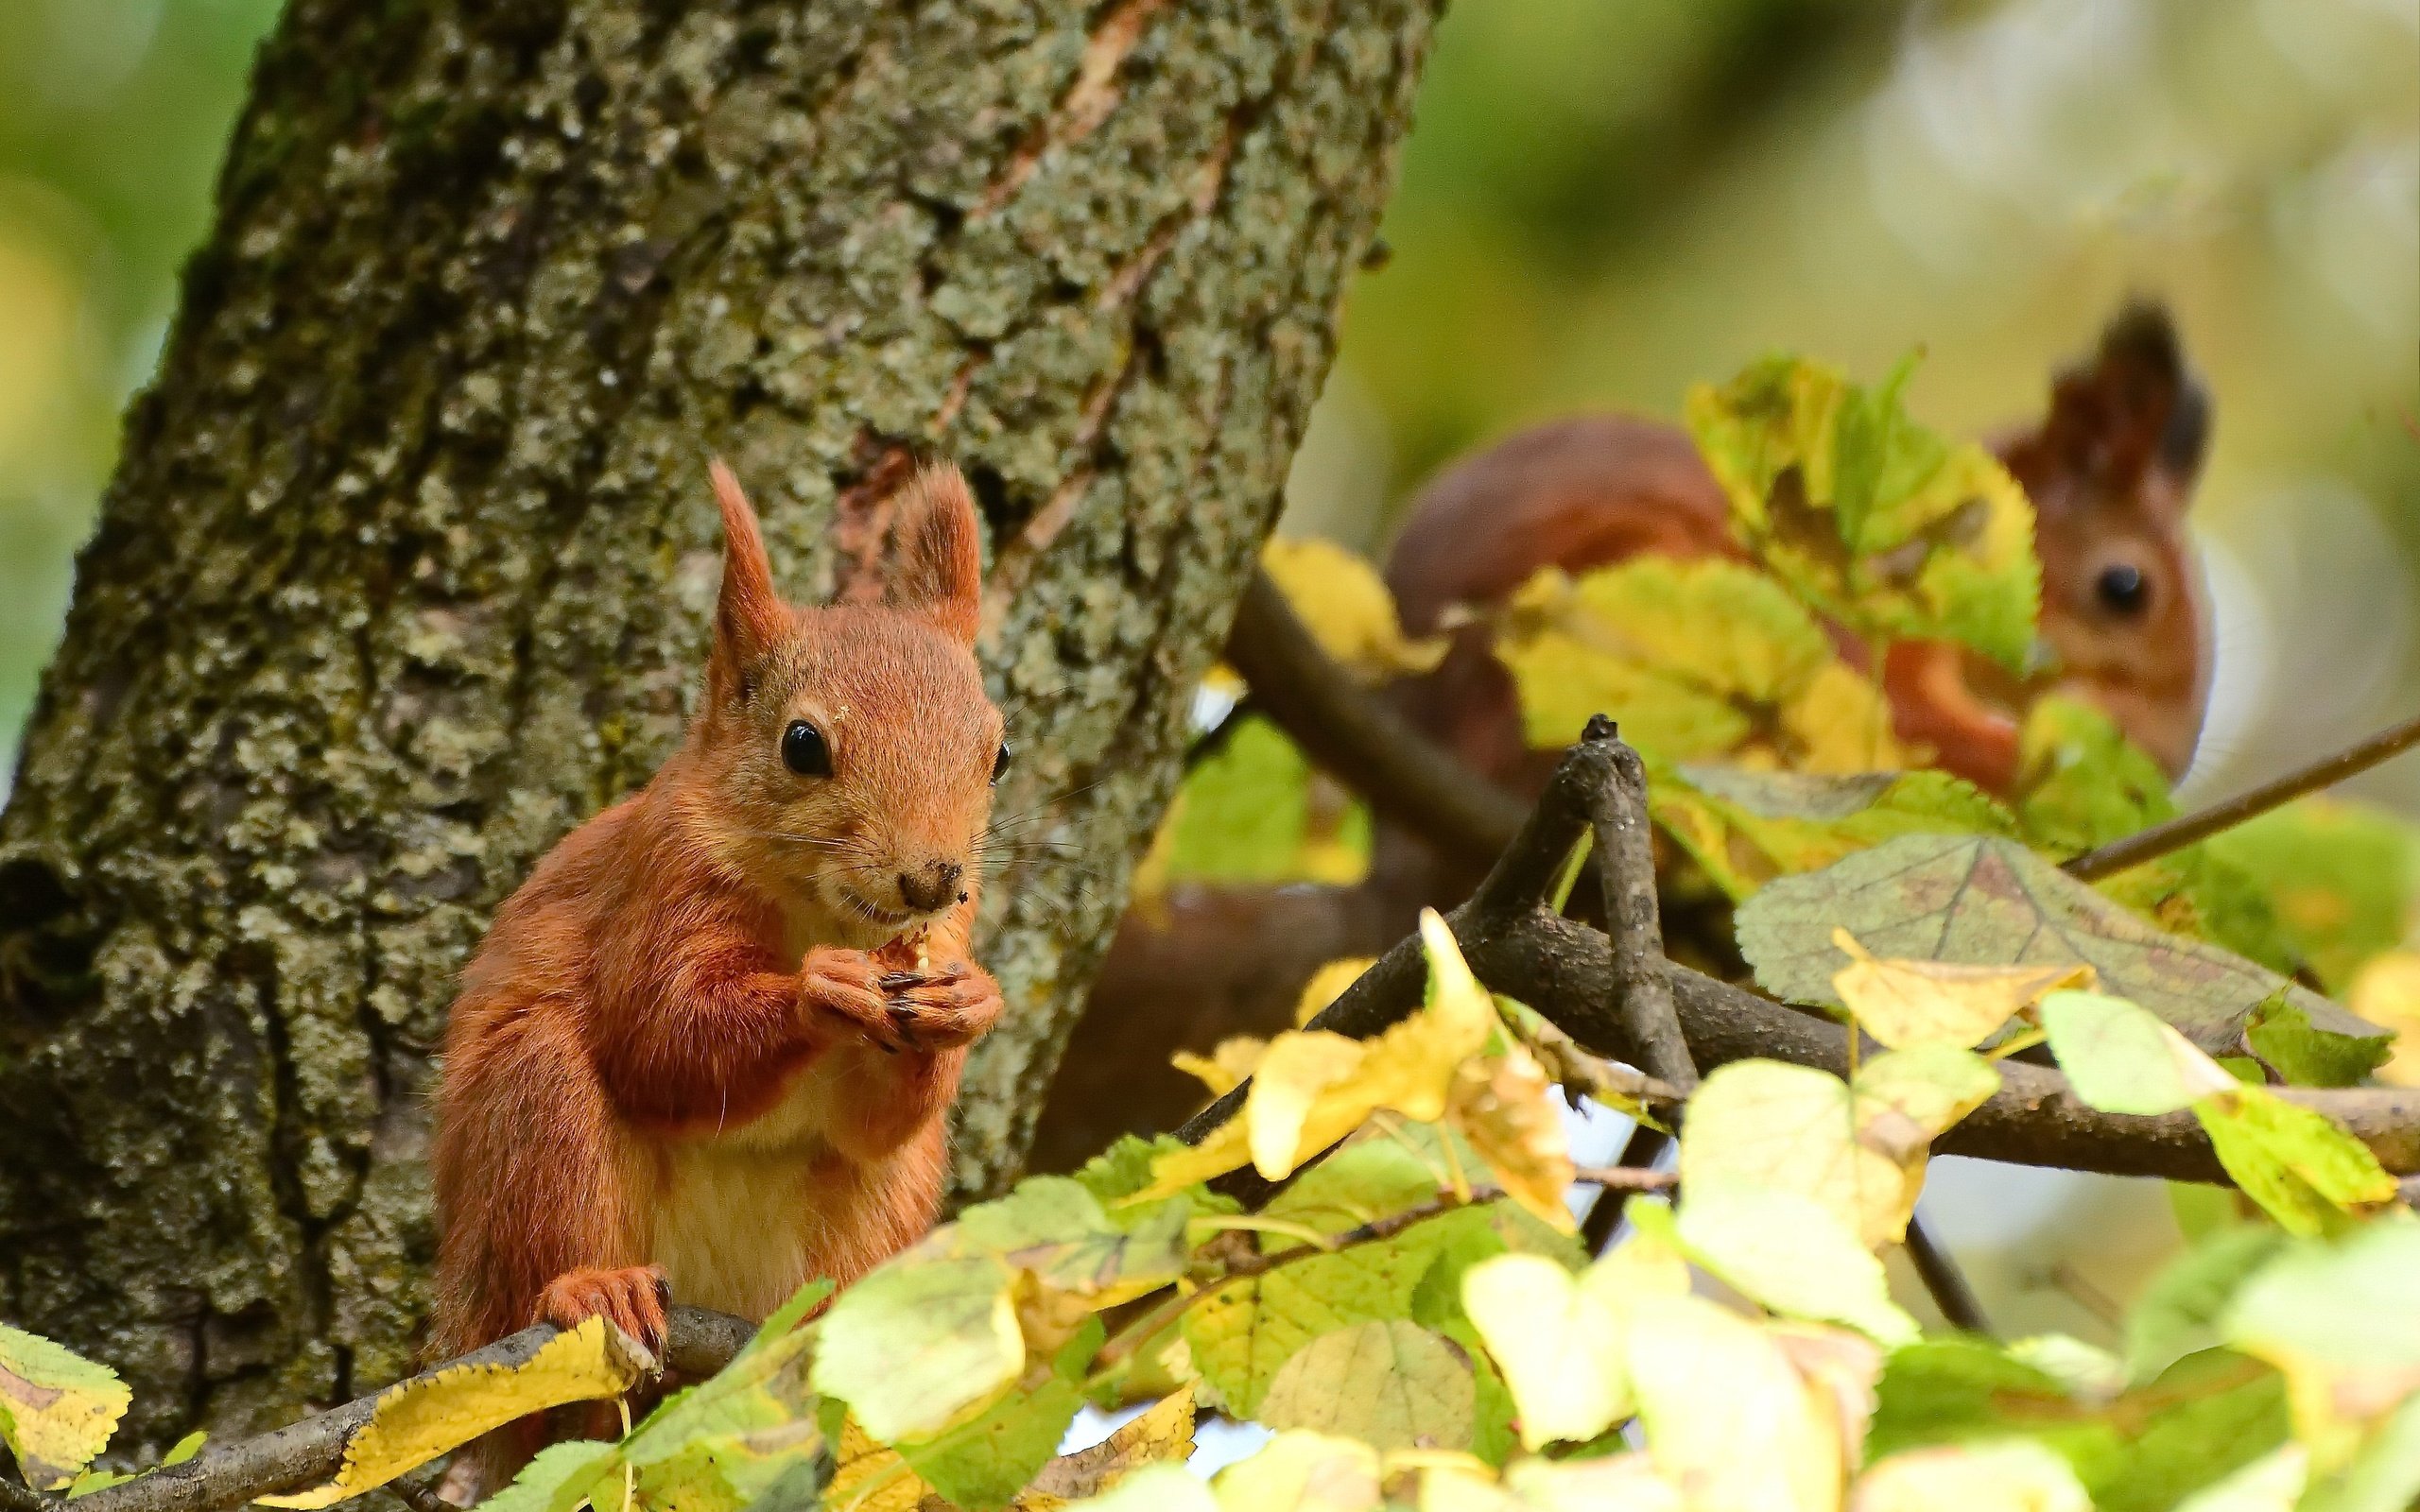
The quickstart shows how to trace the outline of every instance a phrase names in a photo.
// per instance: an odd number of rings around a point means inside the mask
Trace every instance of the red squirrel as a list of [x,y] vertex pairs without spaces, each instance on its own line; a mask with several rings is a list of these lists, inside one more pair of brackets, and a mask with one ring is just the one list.
[[882,602],[798,609],[777,596],[755,514],[721,462],[711,469],[727,546],[702,698],[680,747],[640,791],[588,821],[552,850],[501,909],[466,971],[445,1039],[432,1167],[441,1226],[433,1347],[451,1357],[542,1320],[567,1328],[598,1314],[660,1351],[668,1297],[760,1320],[815,1276],[845,1284],[921,1236],[934,1221],[944,1174],[944,1127],[968,1045],[991,1028],[1003,1007],[997,983],[968,958],[978,854],[1009,747],[972,652],[979,620],[979,521],[957,469],[928,466],[901,493]]
[[[2100,704],[2173,776],[2189,762],[2202,721],[2209,674],[2200,590],[2185,515],[2206,445],[2210,400],[2187,369],[2170,319],[2157,305],[2136,303],[2107,325],[2094,358],[2055,378],[2048,416],[1994,445],[2033,503],[2043,576],[2040,629],[2054,666],[2029,685],[1949,645],[1909,642],[1893,647],[1884,674],[1897,733],[1947,767],[2003,796],[2017,781],[2019,720],[2028,698],[2053,687]],[[1136,1118],[1143,1128],[1171,1126],[1199,1102],[1200,1087],[1165,1065],[1177,1047],[1205,1052],[1224,1037],[1286,1027],[1302,983],[1326,959],[1376,954],[1408,932],[1421,905],[1450,907],[1468,896],[1478,872],[1440,856],[1415,835],[1380,824],[1370,879],[1353,888],[1180,887],[1167,900],[1165,923],[1129,915],[1107,956],[1039,1125],[1032,1165],[1062,1169],[1125,1129],[1110,1119]],[[1407,631],[1435,633],[1451,606],[1495,604],[1547,565],[1576,574],[1644,554],[1738,557],[1723,495],[1686,433],[1671,424],[1592,414],[1524,430],[1446,469],[1412,502],[1385,569]],[[1442,665],[1388,690],[1413,724],[1478,772],[1525,798],[1538,792],[1559,753],[1528,747],[1512,679],[1490,652],[1484,625],[1461,627]]]
[[[2170,319],[2157,305],[2131,304],[2104,330],[2096,360],[2055,380],[2049,413],[2038,426],[2000,438],[1994,449],[2032,500],[2043,576],[2040,628],[2050,668],[2024,686],[1996,665],[1942,644],[1909,642],[1893,645],[1883,673],[1899,736],[1933,750],[1937,764],[2003,796],[2016,782],[2018,725],[2029,697],[2055,689],[2100,705],[2174,778],[2190,763],[2209,687],[2200,583],[2184,518],[2206,444],[2210,402],[2186,369]],[[1722,491],[1688,437],[1676,427],[1617,416],[1593,414],[1528,429],[1447,469],[1413,503],[1386,567],[1407,632],[1433,633],[1450,606],[1495,604],[1547,565],[1576,574],[1644,554],[1739,557]],[[1518,791],[1535,792],[1558,754],[1526,748],[1512,679],[1490,655],[1484,628],[1461,630],[1444,665],[1398,691],[1415,721],[1477,769]]]

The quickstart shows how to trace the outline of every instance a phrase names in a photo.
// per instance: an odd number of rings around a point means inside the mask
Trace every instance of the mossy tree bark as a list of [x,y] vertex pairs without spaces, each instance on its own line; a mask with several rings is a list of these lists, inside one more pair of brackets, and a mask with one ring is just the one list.
[[993,885],[986,954],[1013,1007],[971,1071],[955,1175],[960,1194],[991,1191],[1012,1172],[1062,1040],[1123,897],[1129,862],[1169,794],[1192,685],[1214,655],[1332,350],[1338,306],[1382,205],[1437,0],[294,0],[263,55],[158,382],[135,406],[0,836],[0,1314],[95,1352],[132,1379],[136,1451],[192,1422],[247,1428],[402,1374],[415,1348],[431,1222],[420,1160],[430,1065],[455,971],[493,907],[561,833],[644,778],[674,740],[699,662],[718,557],[703,459],[724,454],[754,491],[791,593],[845,593],[879,545],[886,491],[917,449],[958,456],[977,484],[994,563],[985,655],[1021,754],[1003,809],[1034,811],[1050,839]]

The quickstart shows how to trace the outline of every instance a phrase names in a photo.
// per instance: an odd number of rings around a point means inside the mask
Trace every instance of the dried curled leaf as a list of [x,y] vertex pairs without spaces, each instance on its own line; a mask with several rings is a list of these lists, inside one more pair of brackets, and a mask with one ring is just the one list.
[[1152,1404],[1096,1445],[1051,1460],[1011,1505],[1019,1512],[1055,1512],[1079,1498],[1097,1497],[1124,1484],[1155,1466],[1182,1466],[1194,1452],[1195,1391],[1189,1384]]
[[66,1486],[107,1444],[130,1400],[130,1390],[112,1370],[38,1335],[0,1324],[0,1437],[13,1453],[27,1483],[39,1490]]
[[614,1398],[637,1383],[654,1363],[601,1317],[594,1317],[548,1341],[519,1366],[457,1364],[405,1382],[380,1396],[370,1419],[350,1438],[339,1473],[326,1485],[304,1491],[254,1498],[260,1504],[306,1510],[326,1507],[363,1493],[518,1418],[572,1401]]

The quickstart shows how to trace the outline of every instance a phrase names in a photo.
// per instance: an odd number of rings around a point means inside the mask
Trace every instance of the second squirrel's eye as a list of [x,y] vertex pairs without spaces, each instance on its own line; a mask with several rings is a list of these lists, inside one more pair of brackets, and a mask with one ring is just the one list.
[[1011,753],[1010,747],[1004,741],[998,748],[992,769],[991,782],[996,784],[1004,776],[1011,766]]
[[814,725],[803,720],[790,722],[782,737],[781,751],[785,766],[801,776],[830,777],[833,771],[829,747],[824,736]]
[[2097,580],[2096,589],[2102,605],[2111,611],[2130,615],[2141,612],[2148,605],[2150,585],[2139,568],[2130,563],[2121,562],[2104,568]]

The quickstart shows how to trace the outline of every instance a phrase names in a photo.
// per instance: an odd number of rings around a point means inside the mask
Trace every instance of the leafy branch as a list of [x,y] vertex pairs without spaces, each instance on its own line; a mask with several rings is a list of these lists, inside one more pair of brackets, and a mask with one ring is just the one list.
[[[1619,739],[1601,728],[1569,749],[1531,813],[1472,898],[1446,919],[1474,972],[1493,989],[1519,999],[1591,1051],[1635,1064],[1646,1056],[1625,1015],[1615,1010],[1621,985],[1611,940],[1600,932],[1555,915],[1547,905],[1567,854],[1591,826],[1599,794],[1619,782]],[[2056,1070],[2011,1059],[2001,1065],[2002,1089],[1943,1137],[1942,1150],[2005,1161],[2205,1182],[2227,1180],[2205,1128],[2187,1111],[2147,1116],[2106,1113],[2084,1103]],[[1693,1063],[1702,1071],[1751,1057],[1776,1059],[1841,1074],[1849,1069],[1847,1044],[1838,1025],[1661,957],[1655,962]],[[2284,1088],[2278,1095],[2333,1118],[2370,1148],[2391,1172],[2420,1173],[2420,1091]],[[1363,1040],[1400,1021],[1420,1004],[1427,967],[1419,941],[1400,940],[1312,1022],[1311,1027]],[[1228,1091],[1178,1130],[1180,1139],[1198,1143],[1242,1108],[1248,1083]],[[1228,1179],[1223,1189],[1251,1207],[1265,1199],[1275,1187],[1247,1170]]]

